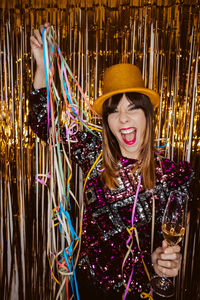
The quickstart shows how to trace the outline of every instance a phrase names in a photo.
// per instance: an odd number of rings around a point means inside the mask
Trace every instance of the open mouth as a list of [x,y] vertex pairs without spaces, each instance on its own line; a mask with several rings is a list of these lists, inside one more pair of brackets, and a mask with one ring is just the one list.
[[137,131],[135,127],[129,127],[131,128],[126,128],[120,129],[120,131],[123,141],[128,145],[133,145],[136,141],[136,131]]

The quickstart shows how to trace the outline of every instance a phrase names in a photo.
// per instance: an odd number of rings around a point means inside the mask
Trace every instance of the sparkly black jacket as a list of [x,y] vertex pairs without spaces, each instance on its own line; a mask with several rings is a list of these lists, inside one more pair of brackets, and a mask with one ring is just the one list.
[[[133,204],[138,183],[138,178],[134,176],[132,170],[136,160],[121,157],[119,162],[121,165],[119,179],[119,187],[112,191],[108,187],[103,185],[100,178],[97,164],[91,173],[87,182],[85,192],[85,206],[83,224],[81,251],[78,267],[83,277],[89,279],[95,286],[105,290],[114,290],[120,292],[124,291],[123,281],[127,283],[134,263],[134,271],[130,288],[137,293],[145,290],[148,281],[141,258],[142,254],[148,268],[152,272],[150,251],[151,237],[152,203],[152,191],[145,190],[142,185],[140,186],[134,222],[138,232],[141,250],[142,253],[139,250],[134,235],[133,256],[129,255],[124,268],[124,272],[122,275],[122,262],[127,251],[126,242],[129,236],[127,229],[131,227],[131,216]],[[181,162],[177,164],[168,159],[162,159],[155,154],[156,166],[156,184],[153,190],[153,194],[155,198],[155,222],[154,249],[161,245],[162,238],[161,231],[161,221],[167,198],[171,190],[175,189],[179,189],[187,191],[194,175],[193,171],[188,162]],[[84,131],[76,134],[77,143],[71,143],[72,159],[77,162],[82,169],[85,176],[86,176],[101,150],[102,139],[100,134],[93,135],[92,133]],[[30,107],[29,122],[33,131],[42,139],[46,139],[47,127],[46,100],[46,89],[32,90],[30,97]]]

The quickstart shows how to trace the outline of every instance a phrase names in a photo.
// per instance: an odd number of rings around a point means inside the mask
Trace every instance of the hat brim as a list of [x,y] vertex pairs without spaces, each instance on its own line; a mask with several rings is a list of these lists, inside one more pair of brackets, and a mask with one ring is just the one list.
[[96,99],[92,107],[95,112],[101,117],[102,117],[102,111],[103,103],[112,96],[117,94],[133,92],[137,92],[145,95],[148,96],[154,108],[154,109],[159,105],[160,101],[160,99],[159,94],[152,90],[147,88],[131,88],[129,89],[123,89],[111,92],[103,95]]

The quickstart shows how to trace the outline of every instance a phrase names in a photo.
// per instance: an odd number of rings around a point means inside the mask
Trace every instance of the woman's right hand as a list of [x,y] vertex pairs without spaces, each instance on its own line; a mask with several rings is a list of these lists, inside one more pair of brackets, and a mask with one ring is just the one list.
[[180,250],[181,250],[179,245],[169,247],[165,239],[162,242],[162,247],[158,247],[152,254],[152,262],[154,270],[159,276],[174,277],[178,275],[178,272],[181,266],[181,257]]
[[40,25],[39,28],[34,30],[34,33],[30,38],[31,51],[33,55],[33,56],[36,61],[37,68],[41,69],[42,71],[44,68],[43,51],[42,33],[42,31],[44,27],[46,28],[50,27],[50,24],[48,23],[43,24],[45,25]]
[[44,27],[48,29],[50,26],[50,24],[48,23],[43,24],[45,25],[41,25],[40,24],[39,29],[34,30],[34,34],[30,37],[30,42],[32,54],[34,58],[36,61],[36,69],[34,78],[33,85],[35,89],[39,89],[45,87],[46,87],[45,70],[44,66],[43,49],[42,35],[42,31]]

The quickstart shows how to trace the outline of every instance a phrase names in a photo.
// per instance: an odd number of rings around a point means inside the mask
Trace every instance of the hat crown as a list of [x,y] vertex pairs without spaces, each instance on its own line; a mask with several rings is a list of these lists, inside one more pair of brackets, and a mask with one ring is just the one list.
[[116,91],[122,89],[122,90],[132,88],[144,88],[144,83],[140,70],[137,66],[130,64],[117,64],[119,65],[114,65],[108,68],[105,72],[104,77],[104,81],[103,92],[104,94]]
[[102,112],[103,104],[106,100],[113,96],[117,94],[130,93],[134,92],[143,94],[148,96],[151,102],[154,107],[158,106],[160,100],[158,94],[154,91],[145,87],[144,81],[143,81],[140,69],[136,65],[129,64],[123,63],[125,64],[117,64],[110,67],[105,71],[104,76],[103,94],[94,101],[93,107],[94,111],[100,116],[102,116]]

